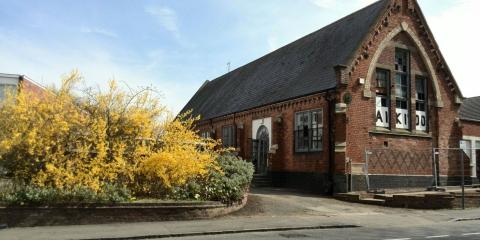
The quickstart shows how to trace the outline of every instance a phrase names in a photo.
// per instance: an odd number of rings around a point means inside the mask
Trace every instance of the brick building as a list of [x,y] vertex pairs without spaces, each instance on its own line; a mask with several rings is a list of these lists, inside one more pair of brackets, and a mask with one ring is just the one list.
[[[463,97],[445,61],[417,2],[413,0],[381,0],[300,39],[214,80],[205,82],[187,104],[182,111],[190,110],[203,118],[196,124],[202,136],[222,139],[224,145],[236,147],[240,155],[255,164],[257,174],[267,174],[272,177],[274,185],[303,188],[319,192],[339,192],[366,188],[364,174],[358,169],[364,169],[366,165],[365,153],[370,149],[394,149],[398,152],[408,154],[414,149],[428,150],[431,155],[433,147],[459,147],[461,136],[458,119],[458,113]],[[372,168],[370,181],[390,183],[393,188],[404,175],[393,165],[378,172]],[[453,159],[440,157],[437,173],[444,178],[454,177],[451,170],[458,167]],[[432,166],[413,172],[414,177],[409,186],[432,181]]]
[[11,74],[6,74],[0,73],[0,101],[2,101],[5,97],[5,93],[8,91],[17,91],[21,90],[20,87],[24,88],[22,89],[27,89],[36,93],[40,93],[45,91],[45,88],[35,82],[29,78],[23,75]]
[[460,117],[461,125],[460,124],[462,134],[461,147],[466,153],[470,160],[469,165],[471,168],[469,172],[471,173],[471,177],[477,181],[480,177],[480,97],[474,97],[472,98],[465,99],[461,107],[459,117]]

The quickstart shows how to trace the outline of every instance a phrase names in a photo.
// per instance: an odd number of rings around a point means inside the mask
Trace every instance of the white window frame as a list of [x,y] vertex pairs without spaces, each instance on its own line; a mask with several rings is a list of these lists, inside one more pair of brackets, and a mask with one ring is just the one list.
[[470,142],[470,148],[464,149],[465,153],[470,156],[471,160],[470,164],[471,170],[471,176],[472,178],[476,178],[477,177],[476,166],[477,168],[476,157],[476,151],[477,143],[479,143],[480,141],[480,137],[474,136],[463,136],[461,141]]
[[[323,109],[313,109],[311,110],[303,111],[295,113],[294,126],[294,148],[296,153],[317,152],[323,151]],[[302,115],[307,117],[307,125],[303,124],[301,125],[298,117]],[[303,140],[302,146],[305,146],[305,138],[308,146],[300,148],[299,141],[303,135]],[[319,116],[315,122],[313,117],[315,112]],[[306,136],[304,131],[307,131],[307,136]],[[318,144],[316,147],[314,143]]]
[[211,138],[211,132],[209,131],[204,131],[202,132],[201,133],[201,137],[205,139]]

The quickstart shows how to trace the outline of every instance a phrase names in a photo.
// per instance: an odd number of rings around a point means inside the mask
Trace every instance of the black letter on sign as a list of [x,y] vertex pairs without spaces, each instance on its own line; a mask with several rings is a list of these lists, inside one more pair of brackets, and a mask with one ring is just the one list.
[[416,126],[419,126],[420,122],[419,119],[419,115],[416,115]]
[[380,120],[383,124],[383,121],[380,111],[377,111],[377,115],[376,118],[377,116],[377,121]]
[[421,124],[422,126],[426,126],[426,120],[425,116],[422,116],[421,119]]
[[397,124],[402,124],[402,122],[400,120],[401,113],[397,113]]

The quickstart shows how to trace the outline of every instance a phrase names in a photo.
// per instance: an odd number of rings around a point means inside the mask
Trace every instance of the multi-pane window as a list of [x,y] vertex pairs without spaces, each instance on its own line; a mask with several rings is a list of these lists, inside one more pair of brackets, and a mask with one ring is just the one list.
[[205,139],[210,138],[211,138],[211,134],[210,131],[205,131],[201,132],[201,137]]
[[409,129],[409,113],[408,100],[409,96],[408,92],[409,86],[409,62],[408,57],[409,55],[407,51],[397,49],[395,56],[395,86],[396,108],[396,128],[403,129]]
[[426,83],[426,79],[420,76],[416,78],[416,130],[422,131],[426,131],[427,129],[427,110],[426,112],[427,106],[427,98]]
[[300,112],[295,114],[295,152],[314,152],[322,150],[323,134],[323,110],[312,110],[310,111]]
[[389,107],[389,70],[377,69],[376,74],[377,89],[376,92],[376,126],[378,127],[389,128],[389,117],[390,119]]
[[224,126],[222,129],[222,145],[225,147],[234,147],[235,145],[235,144],[234,125],[229,125],[228,126]]

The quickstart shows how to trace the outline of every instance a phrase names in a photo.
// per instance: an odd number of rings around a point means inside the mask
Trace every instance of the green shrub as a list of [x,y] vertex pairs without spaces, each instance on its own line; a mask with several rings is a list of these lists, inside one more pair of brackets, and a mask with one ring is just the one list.
[[175,188],[169,196],[170,199],[181,200],[189,199],[202,200],[220,201],[227,204],[231,204],[242,200],[246,192],[247,192],[253,176],[254,169],[253,164],[249,163],[238,157],[231,154],[225,154],[219,156],[216,160],[220,169],[213,167],[210,168],[207,177],[199,178],[189,181],[185,186]]
[[217,160],[222,172],[215,171],[211,171],[208,180],[204,182],[202,187],[203,193],[203,198],[210,200],[220,201],[226,203],[231,203],[240,201],[248,190],[250,184],[253,177],[254,169],[253,164],[249,163],[238,157],[230,154],[225,155],[221,155]]
[[128,201],[131,197],[129,192],[126,188],[110,185],[106,185],[103,190],[98,193],[87,188],[83,187],[77,187],[68,190],[64,189],[50,188],[52,187],[42,188],[28,185],[26,186],[17,187],[9,192],[4,194],[0,195],[0,200],[8,205],[24,205],[28,206],[68,204],[69,205],[95,203],[115,203]]
[[[162,199],[185,200],[203,200],[220,201],[227,204],[231,204],[242,200],[247,191],[253,176],[254,169],[252,164],[236,156],[229,154],[225,154],[219,156],[216,160],[216,167],[212,166],[209,169],[207,175],[198,177],[189,181],[185,185],[176,187],[166,194]],[[132,199],[130,192],[127,188],[114,185],[107,185],[97,192],[85,187],[75,187],[69,190],[46,187],[42,188],[30,185],[9,185],[3,189],[9,190],[0,192],[0,201],[9,205],[41,206],[56,205],[78,205],[92,203],[112,203],[125,202]]]

